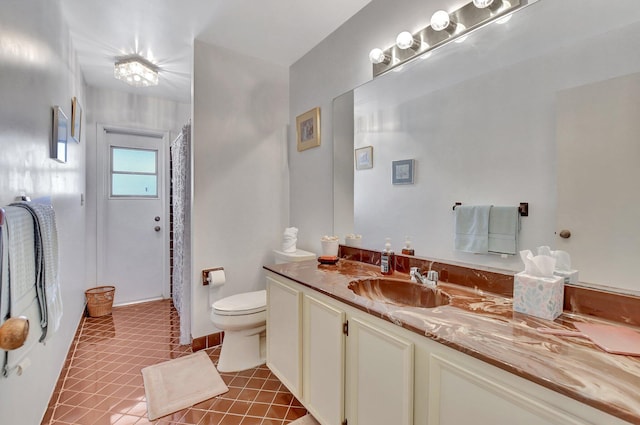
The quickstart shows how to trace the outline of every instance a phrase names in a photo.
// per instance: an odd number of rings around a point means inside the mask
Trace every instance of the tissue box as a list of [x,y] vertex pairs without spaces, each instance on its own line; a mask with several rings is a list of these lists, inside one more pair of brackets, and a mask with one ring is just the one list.
[[561,271],[555,270],[553,275],[559,276],[564,278],[564,283],[567,284],[575,284],[579,282],[578,274],[578,270]]
[[514,311],[527,314],[549,320],[553,320],[559,316],[563,310],[564,286],[564,277],[559,276],[547,277],[546,278],[533,276],[521,272],[515,275],[514,282],[513,307]]

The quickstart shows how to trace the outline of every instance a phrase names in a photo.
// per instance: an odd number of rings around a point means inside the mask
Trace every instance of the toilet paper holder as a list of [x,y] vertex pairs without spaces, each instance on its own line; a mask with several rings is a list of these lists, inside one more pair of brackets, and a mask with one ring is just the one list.
[[202,283],[204,286],[208,286],[209,284],[208,278],[209,272],[224,270],[224,268],[222,267],[218,267],[214,268],[204,269],[202,271]]

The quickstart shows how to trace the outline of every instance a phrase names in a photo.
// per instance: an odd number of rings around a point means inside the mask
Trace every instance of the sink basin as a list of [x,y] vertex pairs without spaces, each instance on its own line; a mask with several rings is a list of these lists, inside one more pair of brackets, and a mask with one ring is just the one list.
[[375,301],[400,306],[406,306],[428,308],[432,308],[449,304],[450,296],[438,289],[405,280],[388,278],[371,278],[352,281],[348,284],[348,288],[357,295]]

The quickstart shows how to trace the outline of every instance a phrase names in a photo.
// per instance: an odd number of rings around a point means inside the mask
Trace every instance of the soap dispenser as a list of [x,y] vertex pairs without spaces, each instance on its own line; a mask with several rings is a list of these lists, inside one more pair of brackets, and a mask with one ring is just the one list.
[[390,238],[386,238],[386,241],[384,249],[381,254],[381,273],[384,275],[390,275],[393,273],[394,265],[394,254],[391,248]]
[[409,236],[406,236],[405,239],[405,245],[402,249],[402,251],[401,251],[403,255],[411,255],[411,256],[415,255],[415,251],[414,250],[411,246],[411,241]]

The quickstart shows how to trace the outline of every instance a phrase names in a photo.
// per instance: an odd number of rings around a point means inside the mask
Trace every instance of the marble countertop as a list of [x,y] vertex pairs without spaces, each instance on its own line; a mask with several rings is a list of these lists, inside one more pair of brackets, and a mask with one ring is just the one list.
[[[640,424],[640,357],[610,354],[600,349],[588,339],[540,334],[535,328],[542,327],[575,330],[571,323],[582,321],[587,322],[608,323],[591,316],[565,313],[553,322],[514,312],[511,298],[451,283],[439,282],[439,288],[451,297],[450,304],[429,309],[376,302],[357,295],[348,288],[349,282],[361,278],[383,277],[375,266],[359,262],[342,259],[335,265],[322,265],[315,261],[311,261],[265,266],[266,269],[364,311],[491,364],[598,409],[635,424]],[[390,277],[409,280],[408,274],[396,272]]]

